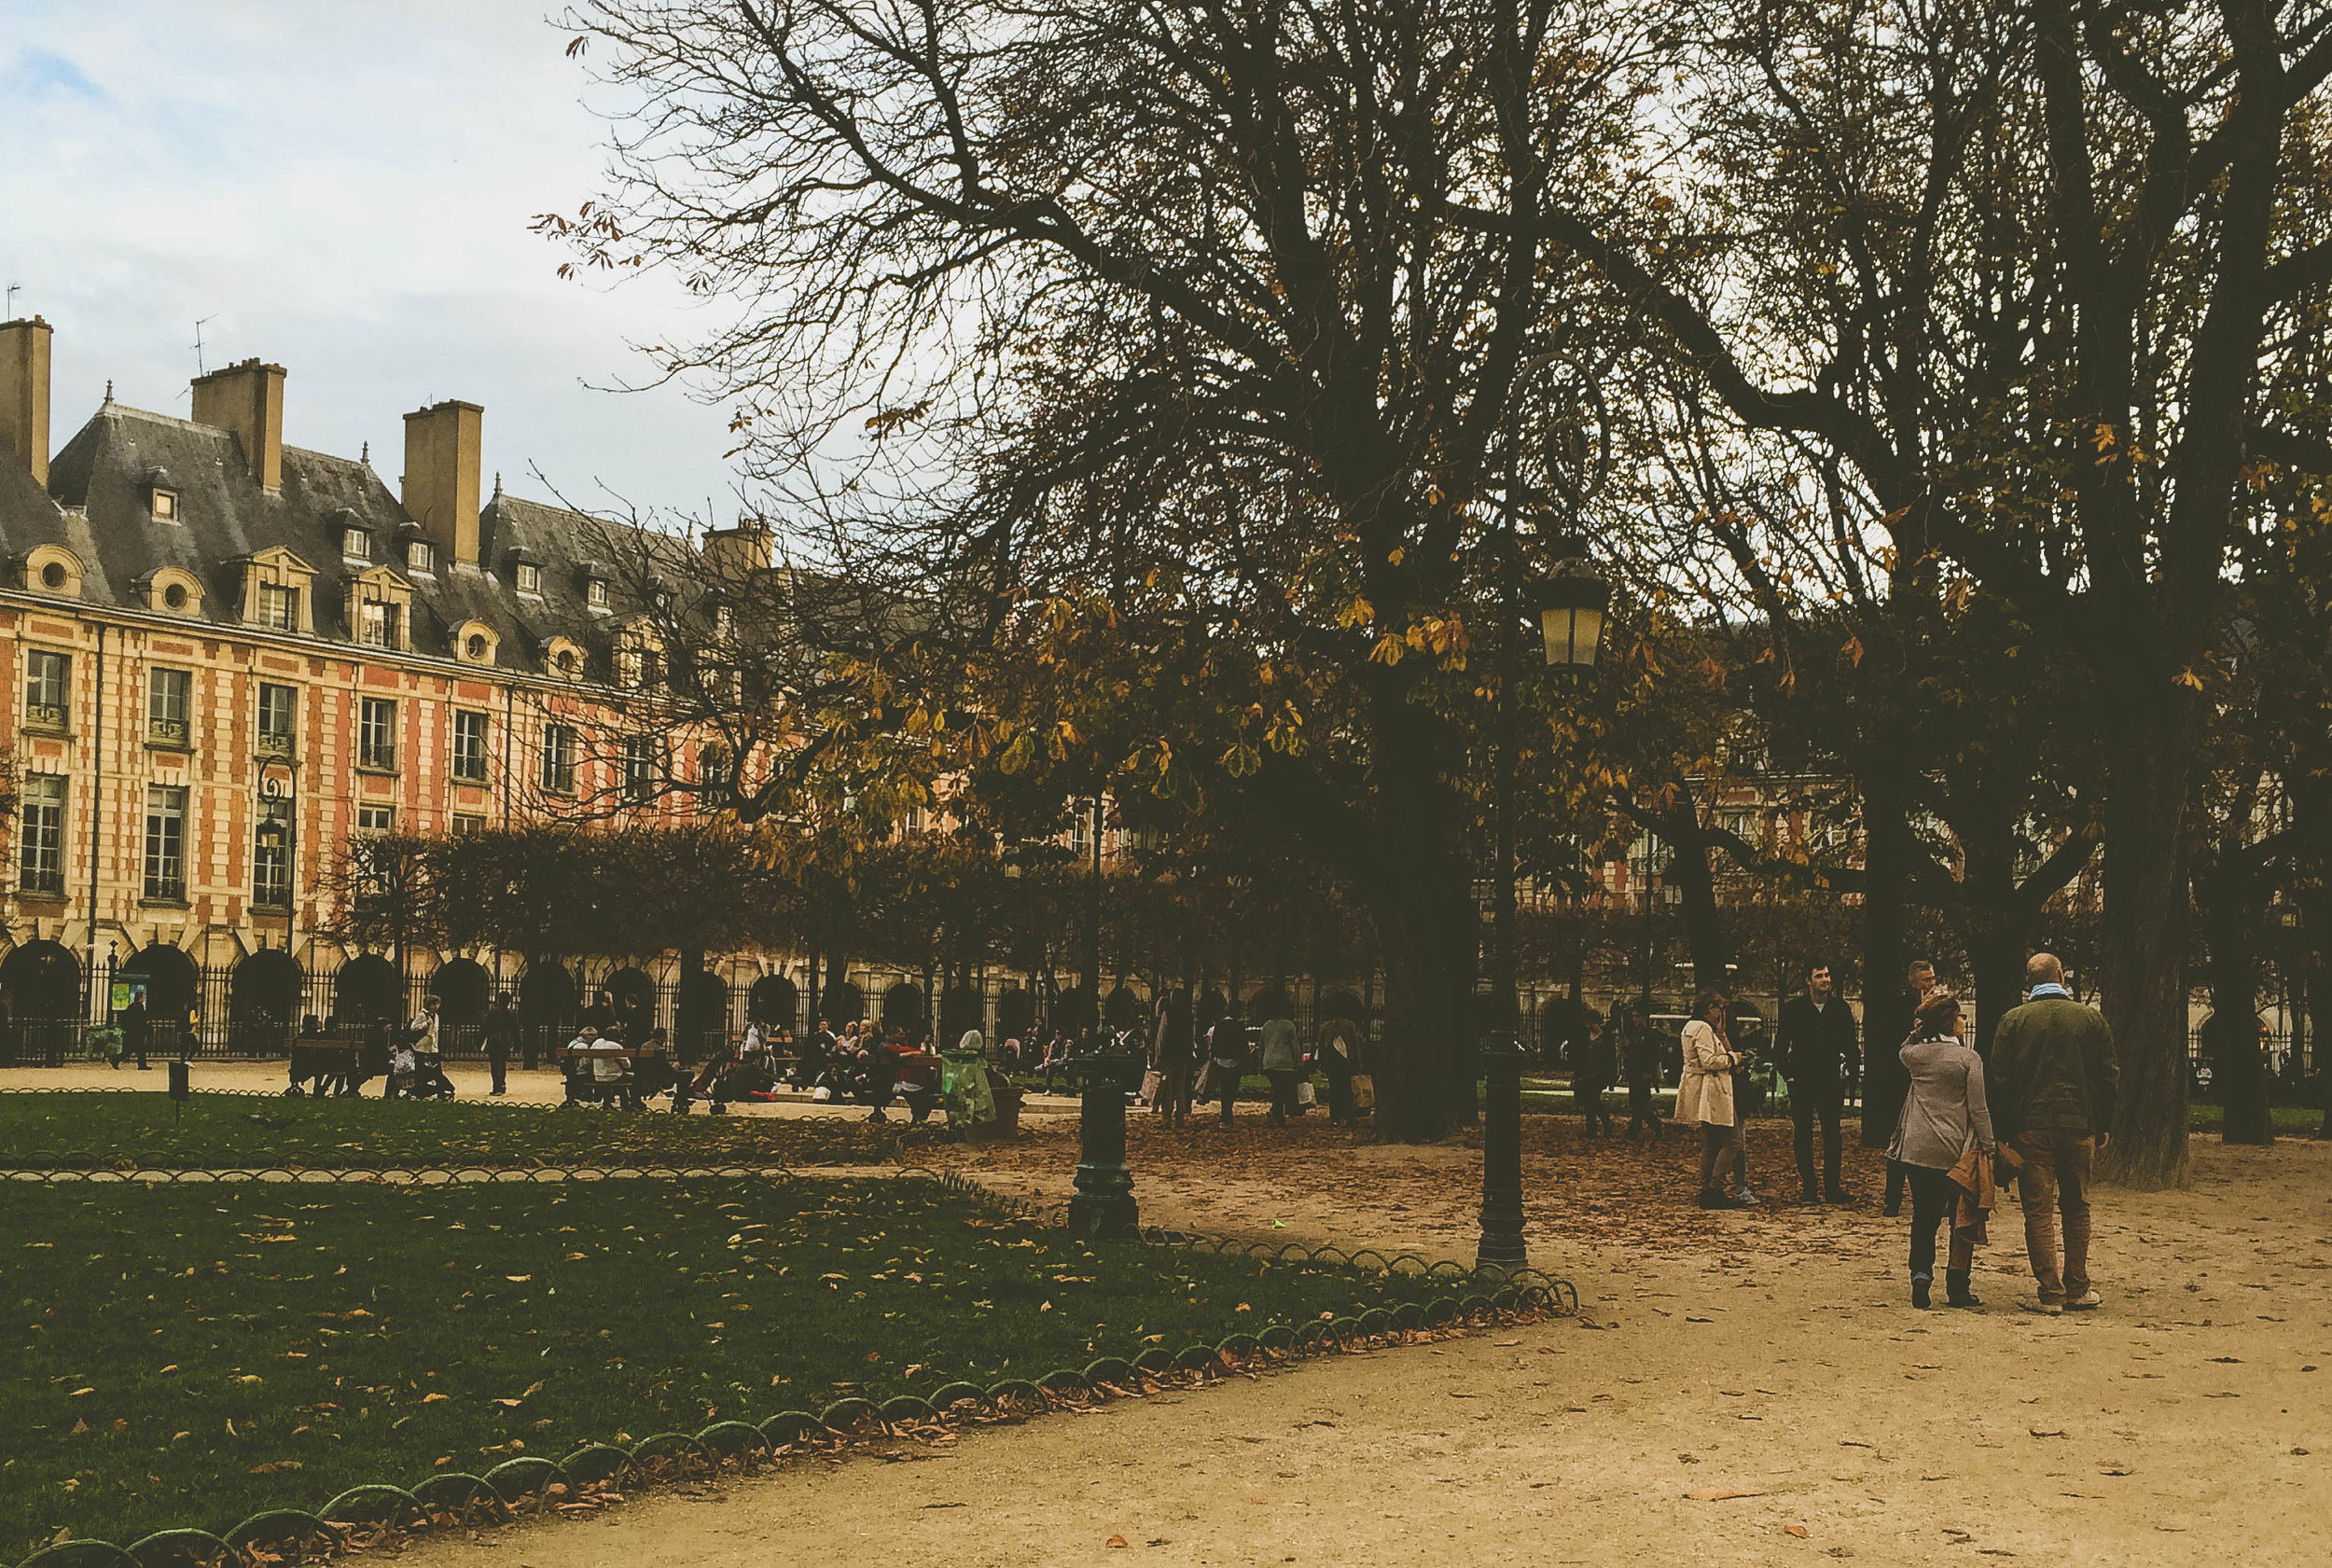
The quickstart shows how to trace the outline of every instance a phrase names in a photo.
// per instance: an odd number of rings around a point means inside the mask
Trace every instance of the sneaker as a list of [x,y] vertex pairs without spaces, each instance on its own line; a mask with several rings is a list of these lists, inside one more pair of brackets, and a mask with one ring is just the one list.
[[2043,1300],[2030,1306],[2026,1309],[2041,1315],[2053,1316],[2061,1316],[2064,1309],[2062,1303],[2054,1301]]
[[2102,1297],[2096,1290],[2090,1289],[2077,1298],[2067,1299],[2063,1304],[2064,1310],[2075,1311],[2094,1311],[2103,1305]]
[[1756,1206],[1759,1200],[1755,1191],[1744,1185],[1737,1188],[1731,1193],[1732,1206],[1744,1208]]

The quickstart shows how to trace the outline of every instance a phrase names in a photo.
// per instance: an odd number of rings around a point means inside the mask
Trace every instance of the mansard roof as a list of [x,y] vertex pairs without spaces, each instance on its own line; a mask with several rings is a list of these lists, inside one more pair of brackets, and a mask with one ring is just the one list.
[[[108,401],[54,457],[46,493],[19,465],[0,461],[0,551],[11,566],[44,543],[63,546],[86,563],[81,601],[128,609],[143,608],[135,585],[163,567],[181,567],[205,585],[198,618],[228,628],[240,624],[243,562],[268,551],[285,550],[312,568],[314,636],[326,642],[354,643],[345,593],[352,579],[383,564],[412,586],[411,652],[451,659],[455,630],[476,620],[495,633],[495,664],[514,673],[540,673],[553,636],[574,639],[601,671],[607,668],[616,617],[589,604],[582,562],[609,554],[609,526],[585,514],[497,493],[479,514],[480,560],[475,566],[437,559],[432,572],[411,573],[392,545],[415,535],[415,523],[369,464],[290,446],[283,451],[281,488],[269,493],[253,476],[231,432]],[[650,545],[660,562],[684,577],[694,574],[696,552],[681,538],[657,535]],[[368,530],[374,543],[371,562],[344,561],[340,532],[351,525]],[[174,520],[153,517],[149,498],[157,469],[179,497]],[[513,562],[541,566],[540,592],[519,593]]]

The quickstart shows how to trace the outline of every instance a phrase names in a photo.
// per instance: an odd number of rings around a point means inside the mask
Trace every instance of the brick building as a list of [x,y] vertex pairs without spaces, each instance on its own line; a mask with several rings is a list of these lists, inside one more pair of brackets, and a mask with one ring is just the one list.
[[[4,843],[9,907],[0,983],[15,1023],[98,1013],[109,966],[146,975],[167,1003],[193,1002],[212,1037],[232,1018],[271,1029],[336,1000],[320,979],[392,1001],[397,978],[386,961],[341,951],[326,935],[327,874],[352,835],[388,830],[433,834],[559,814],[611,791],[613,762],[587,738],[635,653],[639,631],[594,519],[483,489],[480,409],[452,400],[407,414],[402,475],[395,489],[368,462],[285,444],[285,369],[252,359],[195,380],[189,420],[106,401],[50,455],[48,325],[36,318],[0,323],[0,689],[14,693],[13,777],[20,806]],[[446,964],[450,1007],[518,978],[514,956],[419,954],[407,966],[414,987]],[[703,548],[768,556],[767,534],[751,526],[709,535]],[[555,1012],[560,991],[596,978],[532,977],[538,1005]],[[723,982],[741,995],[775,965],[740,959]]]

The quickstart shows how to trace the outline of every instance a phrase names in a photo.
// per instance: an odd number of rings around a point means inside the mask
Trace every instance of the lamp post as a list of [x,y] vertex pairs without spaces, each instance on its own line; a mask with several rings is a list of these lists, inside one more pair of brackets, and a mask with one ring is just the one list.
[[[1516,1036],[1519,1006],[1514,940],[1516,855],[1512,797],[1514,720],[1511,689],[1518,666],[1516,616],[1506,617],[1506,670],[1499,695],[1493,937],[1491,966],[1494,1025],[1483,1046],[1484,1090],[1483,1187],[1478,1269],[1510,1273],[1527,1262],[1520,1157],[1521,1050]],[[1608,586],[1589,573],[1557,577],[1542,587],[1538,617],[1547,665],[1552,670],[1582,674],[1591,670],[1600,648],[1609,597]]]
[[[285,952],[296,955],[298,827],[297,761],[280,755],[262,755],[256,758],[258,796],[267,808],[282,802],[285,810],[280,821],[269,811],[255,833],[255,845],[261,850],[277,849],[284,855],[286,924]],[[274,770],[282,768],[284,776],[279,780]]]

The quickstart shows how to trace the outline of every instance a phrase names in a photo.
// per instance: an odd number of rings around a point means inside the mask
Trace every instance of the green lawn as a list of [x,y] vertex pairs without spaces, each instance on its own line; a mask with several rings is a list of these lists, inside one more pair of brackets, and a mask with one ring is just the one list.
[[131,1163],[151,1169],[290,1166],[371,1168],[432,1165],[775,1164],[868,1163],[884,1159],[898,1125],[875,1126],[859,1117],[679,1117],[664,1112],[352,1098],[314,1099],[196,1093],[176,1118],[166,1095],[93,1092],[0,1093],[0,1166],[87,1169]]
[[618,1441],[826,1406],[840,1396],[931,1393],[952,1379],[1040,1378],[1061,1367],[1220,1339],[1224,1334],[1445,1294],[1447,1284],[1200,1254],[1131,1242],[1094,1244],[993,1213],[922,1179],[723,1179],[437,1186],[89,1186],[5,1187],[10,1223],[0,1264],[0,1562],[14,1562],[62,1529],[122,1543],[176,1524],[222,1531],[266,1506],[312,1506],[359,1481],[410,1485],[439,1469],[479,1473],[519,1452],[557,1456],[584,1440]]

